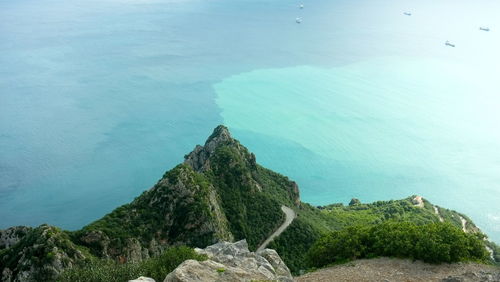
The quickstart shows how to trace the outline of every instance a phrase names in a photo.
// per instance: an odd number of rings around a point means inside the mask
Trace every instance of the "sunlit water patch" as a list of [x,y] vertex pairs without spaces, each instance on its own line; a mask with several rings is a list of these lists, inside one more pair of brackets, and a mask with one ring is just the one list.
[[[495,90],[494,77],[484,73],[474,75],[463,66],[444,61],[400,58],[381,58],[334,68],[322,68],[307,66],[257,70],[229,77],[214,86],[225,123],[235,130],[244,143],[248,143],[258,156],[267,156],[262,160],[265,164],[297,179],[301,185],[303,200],[319,204],[326,204],[335,201],[345,202],[354,197],[367,201],[396,198],[419,194],[438,204],[466,213],[495,238],[499,238],[499,230],[495,228],[500,196],[500,132],[493,130],[500,121],[497,111],[500,106],[500,98]],[[256,142],[254,134],[265,136]]]

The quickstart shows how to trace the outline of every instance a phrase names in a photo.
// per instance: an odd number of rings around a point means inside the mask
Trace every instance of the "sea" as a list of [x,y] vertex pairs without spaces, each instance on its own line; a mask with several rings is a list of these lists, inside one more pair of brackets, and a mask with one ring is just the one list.
[[234,136],[256,154],[258,162],[295,180],[301,189],[301,199],[312,204],[347,203],[353,197],[363,202],[396,199],[419,195],[435,204],[467,214],[493,241],[500,242],[500,13],[500,2],[495,0],[464,1],[460,0],[169,0],[0,0],[0,226],[52,224],[70,230],[78,229],[137,196],[155,184],[162,174],[176,165],[219,124],[227,125]]

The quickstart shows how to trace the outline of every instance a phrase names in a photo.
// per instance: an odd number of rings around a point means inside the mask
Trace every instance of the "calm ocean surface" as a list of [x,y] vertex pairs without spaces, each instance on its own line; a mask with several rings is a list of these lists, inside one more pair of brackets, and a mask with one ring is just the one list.
[[[500,25],[500,1],[364,0],[304,0],[305,9],[298,9],[299,2],[288,0],[106,0],[102,1],[22,0],[0,0],[0,227],[49,223],[69,229],[76,229],[129,201],[154,184],[161,175],[176,164],[197,144],[202,143],[216,125],[223,123],[230,127],[234,136],[256,153],[259,162],[290,177],[300,184],[303,200],[315,204],[346,202],[354,196],[365,202],[400,198],[419,194],[435,203],[467,214],[496,241],[500,241]],[[490,26],[491,32],[479,32],[479,26]],[[455,48],[444,46],[446,39],[456,44]],[[295,24],[295,17],[302,17],[302,24]]]

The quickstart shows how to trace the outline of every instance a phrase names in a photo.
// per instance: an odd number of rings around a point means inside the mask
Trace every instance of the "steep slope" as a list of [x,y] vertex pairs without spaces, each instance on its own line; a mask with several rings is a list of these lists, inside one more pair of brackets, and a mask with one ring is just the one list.
[[250,152],[236,140],[231,137],[226,127],[218,126],[203,147],[197,146],[193,152],[186,156],[185,164],[189,165],[199,172],[207,176],[217,189],[222,200],[222,206],[230,223],[231,230],[236,239],[247,239],[250,248],[254,249],[284,221],[284,215],[280,209],[281,205],[293,206],[299,203],[299,194],[297,185],[283,176],[266,169],[258,165],[254,154]]
[[163,178],[152,188],[144,193],[129,204],[123,205],[101,219],[74,233],[74,237],[79,244],[89,247],[95,255],[100,257],[117,258],[121,261],[137,261],[159,254],[167,246],[179,244],[184,244],[194,246],[204,246],[222,240],[232,240],[233,236],[229,230],[227,220],[220,206],[220,200],[215,189],[203,175],[195,172],[190,166],[180,165],[165,174]]
[[[297,216],[281,235],[272,241],[269,247],[277,250],[292,271],[296,273],[305,268],[304,256],[312,244],[325,233],[359,224],[377,224],[388,220],[408,221],[420,224],[443,221],[450,222],[459,228],[464,228],[468,232],[481,232],[465,215],[434,206],[420,197],[412,197],[397,201],[376,202],[372,204],[364,204],[353,200],[349,206],[338,204],[321,207],[316,207],[300,202],[297,184],[286,177],[271,171],[257,164],[255,155],[233,138],[226,127],[218,126],[202,147],[198,144],[193,151],[185,156],[185,161],[166,173],[152,188],[144,192],[130,203],[119,207],[107,215],[77,231],[67,232],[44,224],[38,228],[20,227],[0,231],[0,271],[5,281],[30,281],[42,277],[54,279],[61,270],[90,259],[100,258],[133,263],[158,255],[171,246],[186,245],[193,247],[203,247],[221,241],[247,240],[250,249],[254,250],[284,222],[285,216],[279,207],[286,206],[293,209]],[[496,257],[498,250],[494,244],[490,244]]]
[[22,233],[17,242],[10,247],[0,251],[0,259],[1,281],[49,281],[59,274],[63,270],[74,265],[78,262],[90,257],[90,255],[82,248],[74,244],[70,239],[67,233],[55,227],[46,225],[42,225],[36,228],[29,229],[16,227],[16,231]]
[[203,247],[221,240],[247,239],[251,248],[255,248],[261,242],[283,221],[284,216],[280,209],[281,204],[293,205],[298,202],[298,189],[295,183],[280,175],[272,172],[257,165],[255,156],[230,135],[226,127],[218,126],[203,146],[197,146],[186,158],[185,162],[166,173],[156,185],[129,204],[123,205],[101,219],[74,233],[75,241],[80,244],[89,247],[95,255],[100,257],[117,258],[121,261],[136,261],[159,254],[165,247],[182,244],[197,247]]

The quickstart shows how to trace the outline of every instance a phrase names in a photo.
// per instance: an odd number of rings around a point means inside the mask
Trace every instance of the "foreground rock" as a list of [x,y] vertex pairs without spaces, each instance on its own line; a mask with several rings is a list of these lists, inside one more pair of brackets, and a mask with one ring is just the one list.
[[164,282],[213,281],[250,281],[254,280],[279,281],[294,281],[288,268],[275,251],[270,249],[265,249],[258,252],[250,252],[246,240],[243,240],[235,243],[221,242],[203,249],[196,249],[197,253],[208,255],[208,260],[204,261],[188,260],[179,265],[174,271],[167,275]]
[[500,281],[500,267],[470,263],[462,263],[433,265],[417,261],[413,261],[405,259],[383,258],[376,259],[367,259],[359,260],[344,264],[318,270],[296,278],[296,282],[347,281],[354,281],[358,282],[369,281],[387,281],[396,282],[400,281],[411,282],[465,282],[480,281],[487,282]]
[[153,279],[148,277],[140,276],[142,277],[137,277],[139,278],[132,280],[127,281],[129,282],[157,282]]

